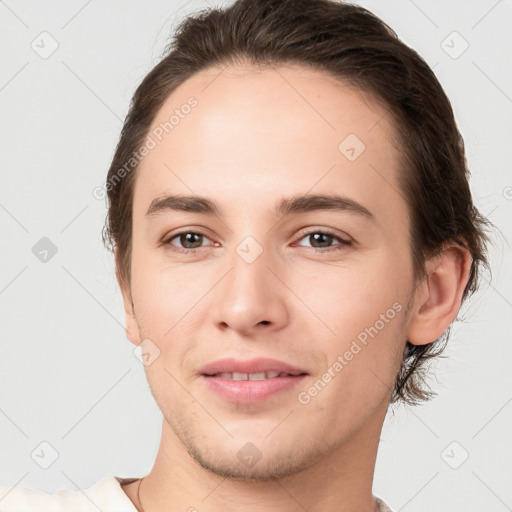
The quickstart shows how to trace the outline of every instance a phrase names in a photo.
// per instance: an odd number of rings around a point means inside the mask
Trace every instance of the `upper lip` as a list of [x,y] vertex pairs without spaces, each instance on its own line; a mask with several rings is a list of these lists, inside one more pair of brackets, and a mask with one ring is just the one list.
[[243,360],[232,358],[223,358],[215,361],[206,365],[199,370],[199,373],[205,375],[214,375],[220,373],[256,373],[272,371],[294,374],[302,374],[307,373],[305,370],[288,364],[278,360],[267,358],[259,358],[248,360]]

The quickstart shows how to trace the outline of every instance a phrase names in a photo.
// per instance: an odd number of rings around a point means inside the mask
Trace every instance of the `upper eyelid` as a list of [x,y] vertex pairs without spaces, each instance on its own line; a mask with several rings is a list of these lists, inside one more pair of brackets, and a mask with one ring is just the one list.
[[[336,234],[336,233],[330,230],[322,229],[313,229],[302,233],[298,236],[295,242],[293,242],[294,246],[296,244],[305,238],[313,234],[317,233],[321,233],[326,234],[333,237],[333,238],[338,240],[338,244],[333,245],[335,246],[324,248],[327,250],[321,252],[325,252],[331,249],[337,245],[353,245],[354,242],[352,238],[347,235],[344,236]],[[309,248],[317,250],[323,250],[318,248],[314,247]],[[298,245],[304,247],[304,246]]]
[[212,240],[210,236],[207,233],[200,229],[184,229],[186,230],[179,231],[171,235],[167,236],[163,239],[165,243],[169,243],[172,240],[182,235],[188,234],[191,233],[197,234],[209,239]]
[[337,234],[335,230],[330,228],[307,227],[309,228],[304,228],[300,231],[298,236],[302,239],[304,237],[314,233],[321,233],[328,234],[341,240],[345,240],[347,237],[351,242],[352,238],[346,233],[341,234]]

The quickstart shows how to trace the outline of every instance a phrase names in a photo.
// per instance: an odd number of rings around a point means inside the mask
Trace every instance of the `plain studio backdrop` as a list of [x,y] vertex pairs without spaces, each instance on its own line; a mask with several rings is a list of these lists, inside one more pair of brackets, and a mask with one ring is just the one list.
[[[2,49],[0,72],[0,228],[1,240],[0,291],[0,486],[9,488],[16,485],[51,492],[88,487],[109,473],[119,476],[142,476],[150,470],[159,444],[162,417],[150,393],[141,363],[125,335],[121,296],[115,280],[112,255],[102,246],[101,233],[107,205],[92,192],[103,184],[134,89],[156,63],[175,25],[187,14],[216,3],[207,1],[38,1],[7,0],[0,3],[0,45]],[[374,482],[374,493],[383,496],[395,510],[426,512],[434,510],[499,512],[512,509],[512,374],[511,370],[512,256],[508,240],[512,239],[512,144],[511,1],[376,0],[359,2],[389,23],[406,43],[416,49],[434,70],[449,97],[466,144],[475,204],[500,230],[491,249],[492,277],[464,310],[465,321],[456,321],[445,359],[437,362],[431,383],[440,396],[417,408],[401,407],[389,413],[383,429]]]

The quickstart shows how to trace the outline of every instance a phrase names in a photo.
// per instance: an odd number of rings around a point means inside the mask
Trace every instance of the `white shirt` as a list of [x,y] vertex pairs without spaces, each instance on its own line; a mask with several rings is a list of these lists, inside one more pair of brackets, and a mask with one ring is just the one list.
[[[50,494],[41,491],[25,488],[16,488],[10,489],[0,487],[0,512],[99,512],[137,512],[136,508],[123,490],[121,485],[136,480],[136,478],[126,478],[109,475],[88,488],[75,491],[63,490]],[[379,507],[379,512],[394,512],[381,498],[374,496]]]

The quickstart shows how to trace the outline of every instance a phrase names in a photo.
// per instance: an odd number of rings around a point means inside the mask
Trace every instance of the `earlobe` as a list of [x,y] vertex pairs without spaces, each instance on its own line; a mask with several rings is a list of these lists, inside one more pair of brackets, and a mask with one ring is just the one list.
[[455,319],[460,309],[463,293],[469,278],[472,260],[471,256],[468,250],[458,245],[453,244],[448,246],[439,254],[426,262],[426,276],[424,280],[418,287],[408,326],[408,341],[415,345],[423,345],[433,342],[441,336]]

